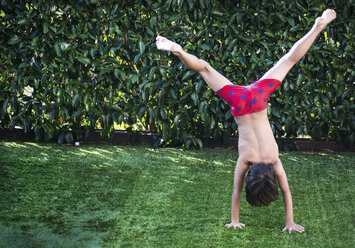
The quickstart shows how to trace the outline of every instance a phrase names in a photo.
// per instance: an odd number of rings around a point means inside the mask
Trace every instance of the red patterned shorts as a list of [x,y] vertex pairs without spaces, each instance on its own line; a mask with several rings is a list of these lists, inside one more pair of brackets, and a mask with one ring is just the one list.
[[224,99],[228,103],[231,108],[232,114],[234,116],[239,116],[252,113],[261,111],[267,108],[267,103],[270,96],[278,87],[282,83],[276,79],[265,79],[258,81],[254,82],[247,86],[234,85],[230,84],[223,87],[215,93]]

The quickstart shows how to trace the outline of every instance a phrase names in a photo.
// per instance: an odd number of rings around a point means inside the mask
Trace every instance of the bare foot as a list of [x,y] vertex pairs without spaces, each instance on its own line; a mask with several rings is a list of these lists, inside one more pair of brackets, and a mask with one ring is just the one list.
[[166,38],[161,36],[157,36],[156,39],[156,43],[157,49],[162,50],[173,52],[175,54],[177,53],[182,49],[180,45]]
[[315,22],[316,26],[322,29],[328,24],[336,18],[336,13],[335,11],[331,9],[328,9],[324,11],[321,17],[318,17]]

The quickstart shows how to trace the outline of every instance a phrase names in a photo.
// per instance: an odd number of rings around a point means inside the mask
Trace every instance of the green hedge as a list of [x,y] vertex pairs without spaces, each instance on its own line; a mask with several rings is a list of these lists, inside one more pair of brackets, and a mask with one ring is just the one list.
[[269,111],[270,119],[276,137],[295,137],[302,134],[309,135],[315,139],[334,139],[347,145],[355,144],[354,62],[354,23],[351,19],[352,1],[302,1],[219,1],[215,0],[117,1],[108,0],[64,1],[45,0],[23,1],[2,1],[0,10],[0,108],[1,128],[23,127],[26,132],[33,128],[38,141],[57,139],[59,143],[72,140],[66,132],[73,130],[79,140],[84,131],[100,127],[104,136],[109,135],[114,129],[114,124],[125,124],[125,128],[157,131],[162,134],[167,144],[182,144],[187,147],[200,146],[211,139],[227,140],[230,135],[236,134],[236,127],[227,104],[207,88],[201,77],[184,66],[176,57],[157,50],[155,46],[155,36],[160,34],[180,43],[188,51],[207,61],[236,84],[248,84],[262,76],[289,48],[311,28],[316,17],[327,7],[336,9],[338,18],[321,35],[309,52],[289,74],[278,91],[271,97]]

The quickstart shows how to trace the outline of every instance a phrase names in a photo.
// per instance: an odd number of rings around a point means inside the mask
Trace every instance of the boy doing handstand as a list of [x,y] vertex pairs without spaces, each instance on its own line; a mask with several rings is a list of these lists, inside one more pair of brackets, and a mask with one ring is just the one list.
[[267,102],[269,97],[281,83],[289,71],[307,52],[317,37],[325,27],[329,23],[336,18],[336,14],[334,10],[326,9],[321,16],[317,18],[312,28],[305,36],[295,43],[289,52],[285,55],[268,71],[257,81],[247,86],[243,86],[235,85],[209,65],[206,61],[199,59],[195,56],[184,51],[180,45],[165,38],[160,36],[156,38],[157,49],[169,51],[180,58],[186,66],[200,74],[212,90],[226,101],[230,105],[232,113],[238,126],[238,149],[239,155],[235,170],[234,181],[234,188],[232,196],[231,217],[231,222],[225,227],[242,228],[246,225],[239,221],[239,214],[241,193],[244,179],[246,183],[246,197],[248,202],[252,205],[257,206],[268,205],[273,201],[277,199],[278,192],[275,177],[276,177],[283,195],[285,210],[286,224],[282,231],[287,230],[290,234],[292,230],[301,233],[305,230],[303,226],[294,223],[293,214],[292,198],[287,179],[286,174],[278,155],[278,147],[273,134],[267,115]]

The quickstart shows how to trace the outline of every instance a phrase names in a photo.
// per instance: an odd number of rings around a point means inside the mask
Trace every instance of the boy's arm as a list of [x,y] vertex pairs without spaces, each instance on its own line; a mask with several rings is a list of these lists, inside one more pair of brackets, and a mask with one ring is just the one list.
[[280,159],[278,159],[276,163],[273,165],[273,169],[275,174],[276,175],[283,195],[284,201],[285,210],[286,224],[282,231],[283,231],[287,230],[290,234],[292,230],[301,233],[304,231],[304,227],[294,223],[293,219],[293,215],[292,196],[289,187],[285,171],[283,167]]
[[224,225],[227,227],[233,227],[234,229],[238,228],[242,228],[246,225],[244,224],[239,222],[239,215],[240,203],[241,193],[243,186],[244,176],[248,168],[248,163],[244,162],[243,159],[239,158],[236,166],[234,178],[234,187],[232,196],[231,217],[231,223]]

